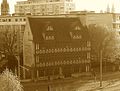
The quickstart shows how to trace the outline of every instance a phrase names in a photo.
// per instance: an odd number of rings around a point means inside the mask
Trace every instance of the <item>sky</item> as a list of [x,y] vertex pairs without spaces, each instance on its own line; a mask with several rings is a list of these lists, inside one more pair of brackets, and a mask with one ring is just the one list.
[[[115,7],[115,11],[118,13],[120,13],[120,0],[74,0],[74,1],[76,5],[76,10],[79,10],[77,11],[82,10],[90,10],[98,12],[101,10],[105,11],[108,4],[109,4],[111,8],[113,3]],[[17,1],[26,1],[24,0],[8,0],[8,1],[10,5],[10,13],[14,13],[14,3],[15,5]],[[2,1],[3,0],[0,0],[0,4]]]
[[75,0],[76,4],[76,9],[79,10],[93,10],[99,12],[101,10],[105,11],[107,7],[108,3],[111,8],[114,3],[115,10],[116,12],[120,12],[120,0]]

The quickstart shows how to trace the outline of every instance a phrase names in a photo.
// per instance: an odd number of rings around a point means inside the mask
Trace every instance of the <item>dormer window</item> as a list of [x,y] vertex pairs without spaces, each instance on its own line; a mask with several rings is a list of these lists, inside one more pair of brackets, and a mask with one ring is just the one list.
[[77,27],[76,25],[75,30],[81,30],[81,29],[78,25]]
[[54,36],[46,36],[46,40],[54,40],[55,39]]
[[71,38],[76,39],[82,39],[82,38],[81,34],[77,34],[70,32],[70,34]]
[[48,25],[46,30],[49,31],[53,31],[54,30],[52,26],[49,25],[49,27]]
[[80,35],[75,35],[77,36],[73,36],[73,39],[81,39],[83,37]]
[[44,33],[42,33],[44,39],[47,40],[54,40],[56,38],[52,35],[47,35]]

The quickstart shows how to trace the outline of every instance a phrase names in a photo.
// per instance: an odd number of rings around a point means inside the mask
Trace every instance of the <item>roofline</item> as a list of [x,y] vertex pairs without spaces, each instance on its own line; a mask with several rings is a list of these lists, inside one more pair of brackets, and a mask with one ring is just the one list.
[[0,18],[7,18],[18,17],[27,17],[25,16],[0,16]]
[[80,17],[76,17],[66,16],[25,16],[28,18],[78,18]]

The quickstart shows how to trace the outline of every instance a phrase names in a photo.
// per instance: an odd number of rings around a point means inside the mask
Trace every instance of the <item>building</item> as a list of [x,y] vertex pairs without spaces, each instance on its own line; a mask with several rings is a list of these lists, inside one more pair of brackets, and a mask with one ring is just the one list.
[[73,1],[74,0],[30,0],[26,1],[22,1],[18,2],[17,3],[15,6],[15,13],[18,14],[24,14],[39,15],[53,15],[62,14],[66,14],[70,12],[71,11],[75,10],[75,5]]
[[[9,63],[7,62],[6,64],[11,64],[8,66],[12,65],[17,66],[19,65],[17,64],[22,65],[18,67],[21,69],[22,69],[21,67],[22,67],[23,64],[23,35],[25,30],[26,22],[26,17],[22,16],[16,17],[18,16],[0,16],[0,53],[1,55],[1,50],[5,50],[6,47],[1,45],[4,45],[5,40],[7,37],[3,38],[2,35],[2,34],[6,34],[8,37],[9,38],[7,42],[7,44],[11,45],[12,48],[9,49],[13,50],[15,57],[16,55],[17,61],[17,63],[15,59],[14,58],[14,62],[13,61],[13,60]],[[12,43],[9,41],[14,41],[12,40],[15,40],[14,44],[13,42]],[[2,51],[4,55],[6,54]],[[2,65],[0,68],[1,71],[1,67],[3,67]],[[11,62],[12,62],[13,62],[12,64]],[[15,39],[12,39],[13,38]],[[12,46],[13,45],[15,46]]]
[[23,64],[24,66],[33,67],[36,69],[35,73],[38,78],[42,77],[55,76],[59,76],[61,75],[65,77],[68,77],[75,73],[88,72],[90,71],[90,56],[91,44],[89,39],[89,35],[86,27],[83,26],[78,18],[69,18],[61,17],[57,18],[53,17],[54,18],[46,17],[48,18],[32,17],[28,17],[28,18],[24,35],[23,48],[24,60]]
[[[34,21],[32,21],[36,24],[37,24],[36,22],[38,20],[40,22],[41,22],[40,20],[45,19],[46,22],[48,22],[48,24],[49,26],[49,22],[47,21],[50,19],[56,20],[54,21],[57,22],[57,19],[67,19],[71,21],[69,22],[73,22],[69,19],[71,18],[76,20],[74,21],[80,21],[80,26],[81,26],[85,27],[86,25],[88,26],[92,24],[103,25],[101,26],[106,26],[110,29],[112,29],[114,23],[113,22],[113,14],[111,13],[96,13],[92,11],[90,12],[85,12],[81,11],[83,12],[73,12],[70,14],[54,15],[38,16],[34,16],[30,15],[29,17],[31,17],[26,20],[26,16],[1,16],[0,19],[0,31],[3,31],[7,29],[12,30],[18,30],[20,32],[18,36],[18,45],[20,44],[17,49],[24,52],[23,56],[22,65],[24,65],[24,67],[31,67],[33,61],[33,66],[35,65],[34,61],[36,61],[35,57],[29,56],[34,54],[32,53],[35,53],[34,47],[32,52],[31,50],[33,49],[29,46],[33,44],[30,43],[29,45],[27,36],[26,34],[27,30],[32,31],[30,27],[31,27],[31,20],[35,18],[36,20],[36,21]],[[61,44],[60,47],[57,47],[57,44],[55,47],[51,48],[48,47],[49,50],[50,48],[50,51],[54,51],[56,47],[56,51],[60,51],[67,50],[80,50],[78,46],[77,48],[79,49],[74,49],[74,47],[70,48],[69,46],[65,47],[67,49],[61,48],[64,47],[64,42],[62,41],[61,40],[59,44]],[[50,45],[54,44],[55,46],[54,42],[40,42],[41,44],[46,45]],[[45,38],[48,39],[54,39],[54,36],[49,36]],[[29,47],[25,48],[24,49],[26,50],[23,50],[23,45],[25,43],[24,48],[26,44]],[[26,30],[24,39],[24,43],[23,42],[23,35],[25,30]],[[84,67],[84,71],[88,70],[90,66],[87,68],[88,67]],[[27,34],[30,34],[29,37],[32,36],[30,37],[36,36],[29,33]],[[64,25],[58,23],[58,28],[62,26],[59,25]],[[77,43],[76,46],[81,45],[81,44]],[[64,68],[59,68],[59,72],[62,69]],[[44,52],[44,46],[42,50],[42,52]],[[52,30],[52,28],[51,27],[47,28]],[[63,33],[64,34],[65,31],[64,31],[61,29]],[[41,59],[47,60],[49,59],[44,59],[44,57]],[[75,25],[73,24],[74,25],[69,25],[69,27]],[[33,41],[33,39],[30,39],[30,41]],[[68,42],[72,43],[72,40]],[[45,23],[46,27],[47,25],[46,23]],[[79,36],[76,37],[76,38],[78,37],[79,40]],[[68,21],[63,20],[66,22]],[[68,34],[65,33],[67,36]],[[36,68],[38,64],[39,65],[38,63],[36,66]],[[117,19],[116,17],[115,21]],[[52,22],[52,20],[49,21]],[[45,37],[44,33],[42,36],[44,35]],[[45,51],[47,50],[46,48]],[[38,73],[40,74],[39,71]],[[25,74],[24,77],[25,79]],[[115,24],[117,24],[116,22]],[[58,31],[60,31],[59,29]],[[27,42],[25,42],[26,40]],[[74,46],[73,44],[72,46]],[[56,69],[58,69],[57,67]],[[26,29],[25,28],[26,26]],[[116,30],[116,27],[115,28]],[[83,42],[84,44],[84,41]],[[30,61],[32,62],[29,62]],[[83,69],[82,70],[83,72]]]
[[19,47],[22,52],[22,47],[21,48],[20,46],[22,46],[23,35],[25,29],[26,23],[26,17],[22,16],[21,17],[19,16],[20,17],[14,16],[0,16],[0,32],[11,31],[15,31],[16,32],[18,36],[17,35],[18,42],[17,40]]
[[114,30],[119,32],[120,34],[120,13],[114,13],[113,16],[113,28]]
[[1,15],[9,15],[9,5],[7,1],[8,0],[3,0],[3,2],[1,4]]

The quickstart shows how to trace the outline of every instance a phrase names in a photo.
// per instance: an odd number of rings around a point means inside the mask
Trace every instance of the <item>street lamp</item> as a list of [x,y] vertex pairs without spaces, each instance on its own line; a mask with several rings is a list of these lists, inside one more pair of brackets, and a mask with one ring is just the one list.
[[100,53],[100,88],[102,88],[102,58],[103,50],[101,48]]

